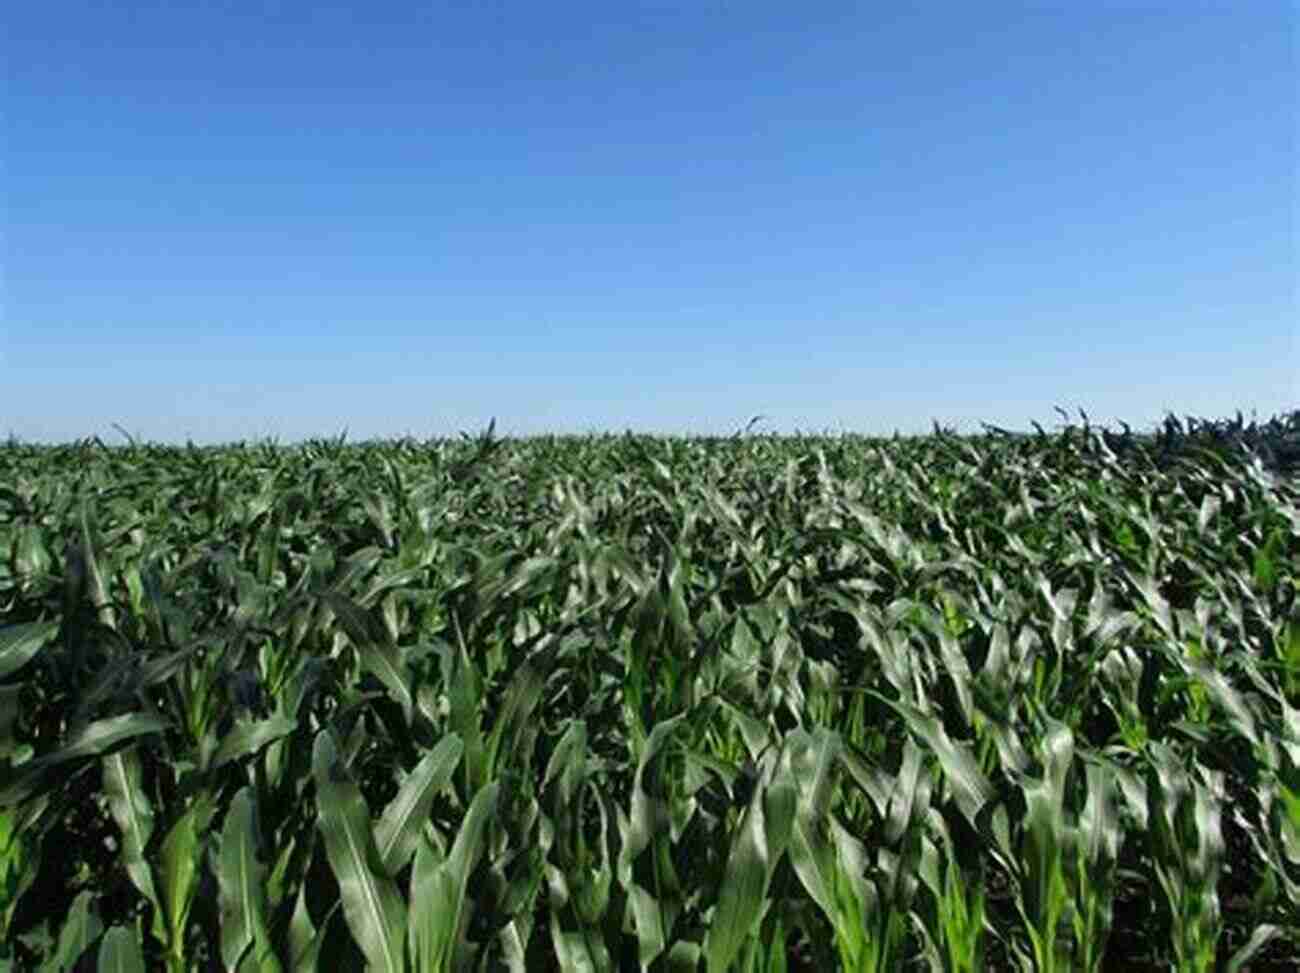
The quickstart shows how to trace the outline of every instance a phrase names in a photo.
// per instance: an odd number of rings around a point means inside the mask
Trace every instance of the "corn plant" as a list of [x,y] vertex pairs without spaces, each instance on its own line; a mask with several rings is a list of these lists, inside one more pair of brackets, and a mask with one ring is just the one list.
[[1113,435],[1082,420],[1058,433],[900,436],[494,438],[494,429],[458,440],[108,447],[98,441],[0,448],[0,968],[279,972],[321,969],[678,971],[934,970],[1292,969],[1300,956],[1300,677],[1297,673],[1300,507],[1289,425],[1167,426],[1157,436]]

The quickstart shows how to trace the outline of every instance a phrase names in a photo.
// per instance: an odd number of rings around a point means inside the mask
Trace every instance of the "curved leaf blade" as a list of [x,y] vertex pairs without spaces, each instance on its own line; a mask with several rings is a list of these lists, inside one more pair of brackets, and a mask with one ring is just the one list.
[[329,730],[318,734],[313,750],[313,769],[317,790],[318,826],[323,836],[328,859],[339,883],[344,917],[353,936],[373,969],[385,973],[405,973],[402,906],[396,885],[384,875],[370,825],[368,808],[358,786],[351,780],[341,761]]
[[375,828],[375,841],[386,876],[393,877],[408,863],[417,848],[424,824],[428,820],[434,799],[439,791],[448,784],[464,751],[464,746],[459,736],[452,734],[443,739],[422,758],[383,813]]

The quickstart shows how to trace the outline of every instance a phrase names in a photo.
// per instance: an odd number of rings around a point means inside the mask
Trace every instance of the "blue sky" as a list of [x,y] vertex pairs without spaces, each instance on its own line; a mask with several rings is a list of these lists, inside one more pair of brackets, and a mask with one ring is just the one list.
[[498,432],[731,433],[760,413],[765,431],[925,433],[935,420],[963,431],[1059,423],[1053,405],[1085,409],[1094,422],[1150,427],[1168,411],[1212,419],[1255,409],[1260,420],[1300,406],[1300,340],[1297,307],[1296,5],[1262,0],[939,3],[220,3],[48,2],[19,4],[7,17],[3,331],[0,343],[0,431],[33,442],[116,437],[113,422],[146,440],[212,442],[269,437],[442,437],[497,421]]

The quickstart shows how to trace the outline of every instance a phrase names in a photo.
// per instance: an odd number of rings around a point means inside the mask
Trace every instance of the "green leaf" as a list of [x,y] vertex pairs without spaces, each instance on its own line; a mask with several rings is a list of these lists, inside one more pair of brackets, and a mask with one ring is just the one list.
[[21,765],[16,772],[7,776],[0,787],[0,807],[22,802],[41,786],[47,774],[60,764],[105,753],[125,740],[160,733],[169,727],[169,723],[154,716],[142,713],[130,713],[96,721],[88,725],[75,735],[72,741],[59,750]]
[[521,665],[513,675],[504,695],[487,743],[487,759],[489,768],[496,769],[499,765],[501,752],[513,753],[526,734],[529,720],[540,702],[544,686],[543,674],[533,660],[528,660]]
[[1188,661],[1185,668],[1199,679],[1209,695],[1231,718],[1232,728],[1258,747],[1260,743],[1254,715],[1247,705],[1244,698],[1231,684],[1222,671],[1194,661]]
[[453,971],[459,933],[464,916],[465,900],[469,879],[484,850],[486,828],[497,807],[499,784],[492,782],[481,788],[472,801],[451,850],[443,860],[427,837],[423,835],[416,853],[408,920],[410,949],[418,971]]
[[227,763],[257,752],[262,748],[292,733],[298,726],[298,720],[283,716],[274,716],[263,720],[238,722],[223,738],[212,759],[209,770],[215,771]]
[[[164,939],[172,956],[179,959],[185,952],[185,935],[203,861],[202,844],[215,809],[212,799],[201,792],[172,828],[163,842],[161,866],[161,897],[166,919],[166,933]],[[155,933],[160,925],[155,915]]]
[[557,779],[556,794],[558,805],[563,807],[571,804],[587,774],[587,725],[585,720],[571,720],[568,727],[554,747],[543,778],[543,790],[547,790]]
[[54,969],[71,970],[82,956],[103,933],[103,924],[95,909],[95,892],[86,889],[77,895],[60,930],[56,953],[51,962]]
[[368,611],[347,597],[336,592],[326,592],[321,599],[333,610],[356,649],[363,668],[378,677],[401,708],[406,722],[410,724],[414,702],[407,673],[398,647],[393,645],[384,626],[376,622]]
[[339,884],[345,919],[352,934],[373,969],[382,973],[404,973],[403,922],[401,901],[396,885],[385,876],[370,826],[369,811],[360,790],[350,777],[341,762],[330,729],[318,733],[313,750],[313,773],[317,790],[318,826],[324,838],[327,855]]
[[789,840],[797,807],[797,790],[785,774],[771,785],[756,787],[738,831],[727,863],[715,913],[707,934],[704,948],[710,973],[727,970],[745,943],[753,937],[768,908],[767,893],[773,872]]
[[1264,592],[1271,592],[1276,585],[1279,574],[1278,562],[1280,553],[1286,549],[1287,535],[1283,529],[1278,528],[1271,533],[1266,543],[1256,550],[1253,566],[1253,578],[1257,586]]
[[60,626],[57,620],[25,623],[0,627],[0,680],[25,666],[42,648],[56,637]]
[[14,728],[20,716],[21,699],[23,692],[23,685],[16,684],[0,685],[0,761],[16,761],[20,763],[30,758],[32,750],[30,743],[19,743],[14,733]]
[[52,565],[53,559],[43,541],[40,529],[36,525],[28,524],[19,527],[13,546],[13,555],[12,562],[15,573],[21,578],[29,578],[47,575]]
[[797,730],[787,736],[787,751],[790,768],[799,789],[799,817],[808,822],[822,822],[829,813],[835,781],[834,771],[843,746],[838,733],[819,726],[812,734]]
[[1255,929],[1246,943],[1231,955],[1225,968],[1225,973],[1237,973],[1249,962],[1270,942],[1283,936],[1286,932],[1281,927],[1271,924],[1262,924]]
[[336,901],[325,917],[321,930],[317,931],[311,920],[306,902],[306,884],[299,887],[294,912],[290,921],[288,935],[290,954],[290,968],[297,973],[315,973],[321,968],[319,956],[324,943],[324,933],[334,913],[341,905],[341,901]]
[[43,844],[37,825],[49,804],[48,797],[44,797],[20,809],[0,809],[0,943],[4,942],[12,932],[11,925],[19,903],[35,881],[42,866]]
[[97,973],[146,973],[140,937],[134,930],[121,926],[114,926],[105,934],[100,946],[97,961]]
[[393,878],[406,866],[417,849],[423,829],[428,820],[435,796],[449,783],[465,749],[458,735],[450,734],[442,739],[435,748],[426,754],[402,784],[375,827],[375,841],[385,873]]
[[949,737],[943,727],[934,716],[904,702],[892,700],[869,689],[869,694],[875,696],[902,716],[909,727],[937,756],[947,782],[959,807],[974,827],[980,818],[980,813],[996,796],[995,790],[968,749],[957,745]]
[[120,832],[122,841],[121,856],[123,864],[134,885],[153,905],[157,913],[162,913],[162,904],[157,893],[151,868],[145,857],[145,852],[153,832],[155,816],[148,797],[142,786],[139,753],[132,746],[105,757],[100,771],[105,795],[108,799],[110,813]]
[[217,872],[221,921],[221,954],[227,970],[237,969],[241,973],[281,973],[281,967],[270,945],[266,911],[265,884],[262,877],[263,869],[257,859],[259,842],[253,792],[247,785],[235,794],[227,811],[220,843],[220,865]]
[[84,577],[84,595],[89,598],[96,611],[99,622],[107,628],[115,628],[115,618],[112,600],[109,595],[96,552],[97,542],[94,518],[89,500],[83,497],[80,508],[79,522],[81,538],[80,555]]

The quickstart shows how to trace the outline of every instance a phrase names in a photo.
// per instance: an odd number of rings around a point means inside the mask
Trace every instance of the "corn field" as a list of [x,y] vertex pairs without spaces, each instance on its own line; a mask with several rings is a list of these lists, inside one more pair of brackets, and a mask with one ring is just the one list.
[[196,446],[0,445],[0,970],[224,971],[776,971],[1097,973],[1129,969],[1198,973],[1297,969],[1300,948],[1300,475],[1220,442],[1117,439],[1085,425],[1038,436],[794,437],[669,438],[626,435],[462,440]]

